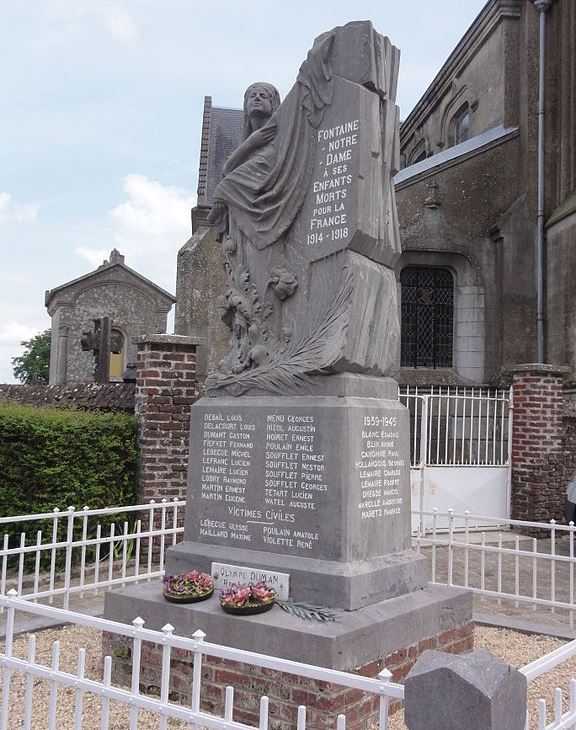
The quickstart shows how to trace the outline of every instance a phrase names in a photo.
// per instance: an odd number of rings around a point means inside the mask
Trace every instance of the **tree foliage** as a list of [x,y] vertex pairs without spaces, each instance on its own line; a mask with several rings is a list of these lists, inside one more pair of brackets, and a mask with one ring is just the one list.
[[12,358],[12,363],[14,376],[23,383],[48,383],[49,379],[50,350],[51,340],[51,330],[48,329],[27,340],[20,343],[24,348],[24,353],[20,356]]

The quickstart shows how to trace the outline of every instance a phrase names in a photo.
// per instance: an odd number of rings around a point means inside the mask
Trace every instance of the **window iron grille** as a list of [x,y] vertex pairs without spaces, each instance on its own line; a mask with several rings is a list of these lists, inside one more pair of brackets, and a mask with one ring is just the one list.
[[436,368],[451,367],[453,355],[453,277],[451,272],[445,268],[410,266],[403,269],[400,276],[401,288],[401,365],[405,367]]

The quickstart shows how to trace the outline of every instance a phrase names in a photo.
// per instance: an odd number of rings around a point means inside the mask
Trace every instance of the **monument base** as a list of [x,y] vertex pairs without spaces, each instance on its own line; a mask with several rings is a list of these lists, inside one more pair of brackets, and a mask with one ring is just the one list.
[[[174,626],[176,634],[191,636],[198,628],[205,632],[207,641],[296,661],[374,676],[385,667],[393,673],[393,681],[402,681],[422,650],[433,648],[459,653],[473,649],[472,592],[459,588],[434,586],[354,611],[336,611],[337,620],[333,622],[304,621],[276,607],[268,613],[249,617],[229,616],[221,610],[216,599],[197,604],[175,605],[163,600],[160,584],[144,584],[106,593],[105,616],[109,619],[125,622],[139,615],[144,619],[146,628],[160,629],[168,622]],[[364,730],[376,719],[377,699],[349,689],[284,673],[273,674],[269,671],[235,662],[206,657],[203,665],[202,704],[207,711],[223,714],[225,687],[235,686],[235,719],[256,724],[259,698],[265,694],[271,698],[270,716],[279,730],[295,727],[298,704],[309,706],[308,723],[310,727],[335,727],[338,713],[347,714],[347,729]],[[131,647],[129,638],[107,635],[104,639],[104,653],[112,655],[116,680],[129,682],[131,674]],[[172,666],[170,690],[172,698],[189,701],[192,676],[192,656],[179,654]],[[146,644],[143,649],[141,681],[143,692],[160,686],[159,645]]]
[[166,556],[166,574],[186,573],[192,565],[197,570],[210,573],[212,561],[290,574],[290,594],[291,598],[330,607],[336,607],[351,611],[395,597],[425,588],[428,582],[428,563],[425,557],[412,550],[404,551],[352,562],[341,562],[308,558],[295,559],[289,555],[198,543],[187,541],[170,548]]
[[318,378],[319,396],[282,396],[213,397],[200,399],[192,406],[186,518],[183,543],[166,551],[166,572],[173,574],[195,569],[210,572],[212,561],[290,574],[290,595],[295,599],[353,611],[427,586],[426,560],[411,550],[410,526],[409,413],[397,400],[397,385],[391,379],[347,374]]

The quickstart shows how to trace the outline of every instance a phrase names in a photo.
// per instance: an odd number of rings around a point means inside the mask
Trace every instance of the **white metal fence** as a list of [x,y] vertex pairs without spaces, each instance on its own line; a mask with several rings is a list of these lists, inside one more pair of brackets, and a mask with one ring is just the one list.
[[[509,517],[510,471],[510,452],[512,423],[511,394],[508,390],[465,387],[405,387],[400,390],[399,399],[409,409],[410,419],[411,472],[412,503],[422,516],[434,507],[445,510],[454,506],[460,513],[465,510],[505,518]],[[413,530],[420,530],[431,525],[413,521]]]
[[[538,730],[546,730],[573,729],[576,725],[576,678],[571,678],[569,686],[567,709],[564,710],[565,703],[562,688],[555,688],[554,706],[552,722],[548,724],[548,715],[546,699],[538,700],[538,713],[537,724]],[[576,655],[576,641],[572,641],[519,669],[526,677],[528,682],[533,681],[544,674],[551,671],[561,664]],[[527,716],[526,728],[530,728],[530,718]]]
[[[137,661],[143,640],[163,645],[162,678],[170,669],[170,653],[175,647],[187,649],[198,655],[197,666],[201,666],[202,656],[210,655],[349,686],[377,694],[381,699],[381,728],[386,727],[389,701],[402,698],[402,688],[390,682],[386,672],[377,679],[369,679],[208,644],[199,634],[192,639],[174,636],[168,626],[161,632],[147,632],[137,620],[133,628],[43,604],[58,597],[67,608],[74,595],[162,576],[166,548],[180,539],[185,502],[177,501],[100,510],[74,510],[2,519],[0,523],[37,524],[47,520],[50,528],[14,537],[14,547],[6,537],[0,555],[2,561],[1,594],[12,588],[12,594],[0,596],[0,611],[6,610],[6,643],[0,662],[3,667],[3,702],[0,717],[0,730],[8,727],[4,715],[12,673],[23,672],[27,676],[25,706],[31,707],[34,678],[43,678],[58,686],[76,687],[75,728],[80,728],[84,693],[97,693],[103,700],[103,723],[107,723],[107,708],[112,700],[130,704],[132,717],[142,708],[157,714],[164,728],[169,717],[197,727],[222,728],[250,728],[232,721],[233,691],[229,688],[224,718],[204,715],[192,701],[188,709],[168,701],[165,689],[159,698],[141,694],[134,680],[130,690],[111,685],[111,659],[105,659],[101,681],[82,678],[84,653],[79,649],[76,675],[59,670],[59,648],[55,646],[50,667],[40,665],[34,655],[34,637],[30,641],[27,657],[15,657],[11,651],[17,615],[26,613],[61,622],[69,622],[131,637],[133,661]],[[506,520],[502,531],[502,519],[435,509],[426,515],[433,527],[415,536],[415,548],[429,555],[432,582],[465,587],[494,602],[547,610],[556,620],[563,615],[573,628],[575,604],[575,526]],[[551,723],[547,724],[547,709],[544,699],[539,704],[538,730],[576,727],[576,689],[573,681],[566,705],[558,688]],[[530,681],[576,653],[576,640],[522,669]],[[47,728],[55,727],[57,692],[51,693]],[[499,531],[477,532],[476,527],[492,520]],[[260,727],[266,728],[268,700],[263,697]],[[538,531],[539,538],[518,534],[518,529]],[[302,708],[298,728],[305,728],[305,712]],[[100,519],[116,520],[103,529]],[[345,718],[339,718],[337,728],[345,728]],[[447,523],[448,531],[442,531],[437,525]],[[25,724],[30,714],[29,708],[23,715]],[[458,523],[463,525],[463,531],[455,530]]]
[[[0,525],[26,525],[30,531],[4,535],[0,556],[0,593],[5,594],[12,588],[25,600],[59,600],[66,609],[74,597],[129,583],[159,578],[163,575],[165,550],[182,538],[185,500],[175,500],[116,508],[55,511],[38,515],[27,515],[0,519]],[[415,548],[429,555],[431,582],[465,587],[484,597],[567,613],[572,627],[576,608],[576,528],[572,525],[518,521],[449,510],[413,511],[415,522],[423,527],[413,536]],[[519,533],[518,529],[538,531],[538,538]],[[34,530],[40,523],[49,529]],[[110,521],[104,526],[100,521],[104,518]]]
[[[434,510],[425,514],[431,524],[430,529],[415,536],[414,541],[417,550],[426,552],[430,559],[430,580],[435,583],[465,587],[486,598],[493,599],[499,603],[506,601],[517,607],[523,605],[533,609],[544,608],[556,615],[556,624],[563,616],[574,628],[576,556],[576,528],[573,524],[543,523],[496,518],[448,510],[444,513]],[[500,531],[478,531],[478,525],[491,524]],[[447,530],[437,528],[439,524],[448,526]],[[456,531],[456,523],[463,528]],[[530,531],[538,537],[526,535]]]
[[[20,596],[32,600],[62,598],[64,608],[68,608],[73,595],[163,576],[165,549],[179,540],[182,532],[185,501],[177,500],[115,508],[75,510],[72,506],[62,511],[0,518],[0,530],[10,528],[3,538],[0,554],[0,593],[4,594],[13,587]],[[18,526],[22,526],[26,529],[18,533]]]
[[399,390],[399,399],[410,411],[411,466],[415,467],[422,465],[469,466],[501,466],[507,464],[509,455],[510,394],[508,390],[477,387],[433,387],[405,386]]
[[[7,730],[11,704],[11,684],[16,672],[22,673],[26,678],[22,729],[30,730],[33,713],[35,684],[38,677],[51,683],[46,726],[49,730],[57,730],[58,687],[68,687],[75,691],[73,715],[75,730],[81,730],[84,717],[84,700],[87,693],[97,694],[102,700],[101,729],[109,728],[110,703],[115,701],[129,706],[129,730],[138,728],[138,710],[149,710],[160,718],[159,728],[165,730],[169,719],[184,722],[181,727],[249,730],[256,727],[266,730],[270,727],[268,715],[270,700],[266,695],[261,697],[258,725],[250,725],[234,720],[234,687],[227,687],[224,714],[220,717],[201,710],[202,690],[202,666],[204,657],[208,656],[264,668],[273,672],[288,673],[375,695],[379,703],[379,730],[387,728],[390,701],[403,699],[404,687],[390,681],[391,674],[384,669],[376,679],[226,647],[205,641],[205,634],[199,630],[190,638],[173,635],[173,626],[166,624],[161,631],[145,630],[143,619],[135,618],[131,626],[74,613],[53,607],[23,601],[13,589],[7,596],[0,596],[0,605],[7,610],[7,629],[4,649],[0,656],[2,671],[2,706],[0,712],[0,730]],[[78,648],[75,673],[65,672],[59,667],[60,643],[54,642],[50,665],[42,665],[35,656],[35,636],[29,636],[27,653],[24,658],[13,655],[15,615],[18,611],[60,622],[71,621],[76,624],[123,637],[131,643],[131,689],[112,685],[112,656],[104,657],[102,679],[87,679],[84,674],[86,650]],[[193,654],[193,669],[189,707],[172,702],[169,696],[171,664],[174,649]],[[160,697],[144,694],[140,687],[142,651],[145,641],[161,645],[162,651],[159,669]],[[304,730],[308,727],[306,719],[307,708],[302,704],[298,709],[297,730]],[[346,717],[341,713],[333,726],[338,730],[346,730]]]

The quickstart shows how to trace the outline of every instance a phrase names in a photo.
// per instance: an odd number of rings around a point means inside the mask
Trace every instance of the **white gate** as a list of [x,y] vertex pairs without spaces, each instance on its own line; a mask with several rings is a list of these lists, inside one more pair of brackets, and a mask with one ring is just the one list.
[[[435,508],[444,513],[451,508],[460,513],[467,511],[505,519],[509,517],[510,475],[510,452],[512,420],[509,391],[483,388],[458,388],[454,387],[420,389],[407,387],[400,390],[400,400],[410,412],[412,509],[421,513],[430,512]],[[413,530],[424,529],[431,527],[432,516],[413,516]],[[447,528],[447,524],[436,523],[438,528]],[[485,526],[494,527],[494,520]]]

